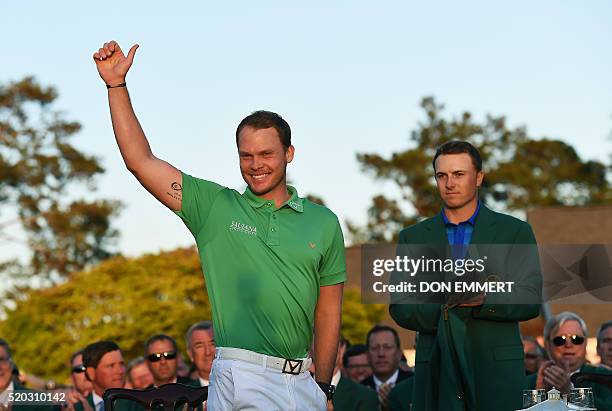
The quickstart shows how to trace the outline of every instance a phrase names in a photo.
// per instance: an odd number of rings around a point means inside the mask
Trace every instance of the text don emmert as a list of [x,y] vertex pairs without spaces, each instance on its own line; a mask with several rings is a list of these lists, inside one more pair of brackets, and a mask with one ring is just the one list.
[[[418,283],[418,292],[422,293],[435,292],[448,292],[463,293],[467,292],[484,293],[511,293],[515,282],[486,282],[482,283],[474,282],[428,282],[422,281]],[[417,292],[416,288],[416,284],[407,282],[401,282],[398,284],[384,284],[381,282],[375,282],[373,285],[374,292],[379,293],[391,292],[392,293],[412,293]]]

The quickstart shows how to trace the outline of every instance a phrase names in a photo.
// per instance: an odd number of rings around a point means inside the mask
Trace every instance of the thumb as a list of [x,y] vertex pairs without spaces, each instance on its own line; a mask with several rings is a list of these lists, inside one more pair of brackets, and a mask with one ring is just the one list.
[[139,47],[139,45],[138,44],[134,44],[130,49],[128,53],[127,58],[130,64],[130,66],[133,62],[136,51]]
[[571,371],[570,370],[570,367],[569,360],[564,360],[562,364],[563,364],[563,369],[567,372]]

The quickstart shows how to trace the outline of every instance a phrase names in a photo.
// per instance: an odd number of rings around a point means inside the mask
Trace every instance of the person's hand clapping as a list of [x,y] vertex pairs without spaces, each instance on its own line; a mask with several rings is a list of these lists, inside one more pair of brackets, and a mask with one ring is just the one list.
[[73,411],[78,403],[80,403],[84,411],[93,411],[87,400],[83,395],[73,389],[67,392],[67,398],[66,407],[68,411]]
[[127,56],[125,56],[117,42],[111,41],[102,46],[98,51],[93,54],[93,58],[96,64],[97,69],[101,77],[108,86],[116,86],[125,82],[125,78],[133,62],[136,51],[139,46],[137,44],[132,46],[129,51]]
[[536,383],[536,389],[542,389],[549,390],[554,387],[563,393],[569,393],[571,385],[570,376],[570,372],[567,365],[565,363],[563,368],[558,366],[552,361],[544,362],[538,371]]

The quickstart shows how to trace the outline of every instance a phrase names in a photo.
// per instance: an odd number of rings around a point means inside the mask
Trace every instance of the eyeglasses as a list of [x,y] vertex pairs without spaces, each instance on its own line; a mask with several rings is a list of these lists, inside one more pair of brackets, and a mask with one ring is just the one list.
[[82,364],[72,367],[72,373],[81,373],[85,372],[86,368],[83,364]]
[[169,352],[158,353],[154,353],[147,356],[147,359],[151,362],[156,362],[161,361],[162,357],[167,360],[171,360],[175,359],[177,355],[176,351],[167,351]]
[[586,337],[582,336],[573,334],[566,334],[568,335],[563,335],[552,338],[552,343],[557,347],[559,347],[564,346],[569,337],[570,342],[574,345],[580,345],[584,343]]

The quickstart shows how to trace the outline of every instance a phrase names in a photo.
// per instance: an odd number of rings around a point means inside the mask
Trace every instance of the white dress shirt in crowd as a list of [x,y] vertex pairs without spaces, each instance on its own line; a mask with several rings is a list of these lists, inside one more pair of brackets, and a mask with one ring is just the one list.
[[383,381],[379,380],[375,375],[373,375],[373,379],[375,384],[376,390],[378,392],[380,385],[384,384],[385,383],[390,384],[392,387],[395,386],[399,373],[399,369],[397,369],[394,374],[390,375],[392,376],[385,381]]

